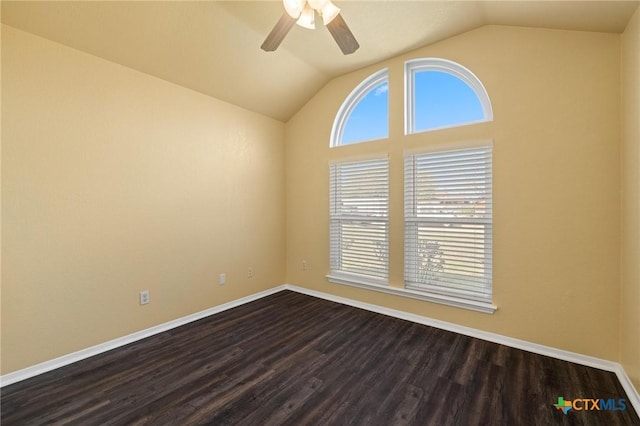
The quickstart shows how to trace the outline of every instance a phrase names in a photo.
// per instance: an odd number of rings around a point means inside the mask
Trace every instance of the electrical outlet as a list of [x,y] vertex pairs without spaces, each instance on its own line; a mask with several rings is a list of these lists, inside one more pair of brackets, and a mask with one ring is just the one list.
[[144,290],[146,291],[142,291],[139,293],[140,305],[144,305],[149,303],[150,301],[150,295],[149,290]]
[[306,260],[302,260],[301,265],[302,270],[307,270],[308,268],[308,264]]
[[248,267],[247,272],[247,278],[252,278],[253,276],[253,269],[252,267]]
[[219,283],[220,285],[224,285],[226,282],[226,275],[227,274],[223,273],[219,275]]

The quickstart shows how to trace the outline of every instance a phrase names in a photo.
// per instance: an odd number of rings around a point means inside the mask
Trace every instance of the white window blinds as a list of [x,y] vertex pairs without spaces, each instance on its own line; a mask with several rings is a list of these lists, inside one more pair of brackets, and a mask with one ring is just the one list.
[[368,281],[386,285],[388,277],[388,193],[389,186],[388,158],[363,161],[334,163],[330,165],[330,255],[331,269],[330,276],[335,277]]
[[492,150],[491,145],[477,148],[405,156],[405,287],[413,290],[487,302],[491,302],[492,286]]

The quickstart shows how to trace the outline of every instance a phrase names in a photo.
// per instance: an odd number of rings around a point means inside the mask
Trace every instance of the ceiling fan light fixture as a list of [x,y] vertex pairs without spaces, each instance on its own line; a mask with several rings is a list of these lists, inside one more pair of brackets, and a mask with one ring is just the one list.
[[299,18],[305,8],[306,4],[306,0],[283,0],[284,8],[288,15],[295,19]]
[[315,29],[315,11],[308,4],[302,12],[298,20],[297,19],[297,24],[305,28],[310,29]]
[[296,23],[304,28],[315,29],[315,13],[318,12],[330,34],[344,55],[348,55],[354,53],[360,46],[356,39],[343,18],[338,7],[333,4],[331,0],[283,0],[285,10],[282,15],[261,46],[261,49],[268,52],[272,52],[276,50],[290,30]]
[[324,5],[320,11],[323,21],[324,25],[329,24],[336,16],[340,14],[341,9],[334,5],[331,1],[327,1]]
[[319,11],[328,3],[330,3],[330,0],[307,0],[308,3],[310,7],[318,11]]

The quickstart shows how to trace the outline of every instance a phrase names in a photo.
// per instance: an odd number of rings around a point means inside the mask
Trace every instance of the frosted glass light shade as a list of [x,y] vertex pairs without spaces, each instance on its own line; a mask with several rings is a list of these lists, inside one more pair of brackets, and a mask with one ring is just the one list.
[[318,11],[319,11],[328,3],[330,3],[330,0],[308,0],[308,3],[310,7]]
[[297,19],[297,24],[305,28],[310,29],[315,29],[315,12],[312,8],[307,5],[301,14],[298,20]]
[[283,0],[284,7],[286,12],[294,19],[298,19],[303,11],[306,5],[306,0]]
[[323,21],[324,25],[328,24],[339,14],[341,10],[330,1],[327,1],[320,11]]

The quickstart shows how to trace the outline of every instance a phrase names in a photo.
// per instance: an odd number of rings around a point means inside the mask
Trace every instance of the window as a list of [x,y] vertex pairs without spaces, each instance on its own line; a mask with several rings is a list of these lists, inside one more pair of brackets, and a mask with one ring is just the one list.
[[[492,250],[492,142],[461,145],[455,141],[436,152],[432,149],[404,154],[404,219],[394,215],[389,222],[389,191],[392,199],[401,200],[401,182],[389,181],[389,163],[402,159],[399,147],[393,146],[403,142],[402,137],[389,139],[389,115],[402,113],[388,108],[388,92],[396,87],[389,86],[388,69],[383,69],[369,76],[354,89],[341,106],[334,120],[330,143],[331,148],[383,138],[388,140],[360,147],[359,152],[386,147],[387,157],[359,161],[337,160],[330,165],[330,263],[327,279],[332,282],[493,314],[497,308],[493,303]],[[484,86],[470,70],[452,61],[436,58],[422,58],[405,62],[405,135],[484,122],[493,120],[492,106]],[[404,227],[404,254],[389,251],[389,230]],[[416,142],[432,145],[443,135],[423,134],[419,137],[407,136],[414,146]],[[392,278],[404,274],[403,283],[388,279],[390,266]],[[343,150],[333,150],[333,159]]]
[[436,58],[424,58],[405,62],[405,97],[406,101],[405,120],[405,134],[411,134],[426,131],[465,125],[487,121],[491,121],[493,116],[490,101],[486,91],[479,79],[469,70],[461,65],[447,60]]
[[331,270],[328,277],[332,280],[386,285],[388,276],[388,158],[363,161],[334,163],[330,165],[330,252]]
[[409,155],[405,155],[405,287],[411,290],[469,300],[491,303],[492,291],[492,146],[482,146],[475,148]]
[[342,105],[334,121],[331,137],[330,146],[338,146],[384,138],[388,138],[388,69],[383,69],[370,76],[354,89]]

